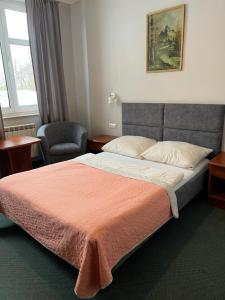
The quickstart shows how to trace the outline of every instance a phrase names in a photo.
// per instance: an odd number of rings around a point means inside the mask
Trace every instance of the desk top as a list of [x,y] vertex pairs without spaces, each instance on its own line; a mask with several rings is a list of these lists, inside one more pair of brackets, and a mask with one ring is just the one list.
[[3,151],[8,150],[14,148],[22,147],[27,145],[36,144],[34,143],[39,143],[41,140],[37,138],[28,136],[13,136],[13,137],[5,139],[6,140],[0,140],[0,151]]

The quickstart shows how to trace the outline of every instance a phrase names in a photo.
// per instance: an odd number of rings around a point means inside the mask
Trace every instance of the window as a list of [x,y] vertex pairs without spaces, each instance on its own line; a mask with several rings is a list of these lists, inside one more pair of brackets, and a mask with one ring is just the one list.
[[27,19],[25,8],[24,4],[18,4],[13,1],[0,1],[0,103],[2,108],[3,114],[14,114],[28,112],[26,111],[34,112],[38,110],[37,105],[37,97],[34,78],[29,41]]

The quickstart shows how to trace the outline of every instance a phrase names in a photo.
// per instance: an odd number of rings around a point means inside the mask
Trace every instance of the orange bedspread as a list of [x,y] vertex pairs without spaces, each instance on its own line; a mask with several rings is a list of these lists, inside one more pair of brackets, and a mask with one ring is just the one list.
[[79,273],[75,288],[75,293],[81,297],[93,297],[99,290],[112,283],[112,267],[123,257],[170,218],[171,214],[170,204],[167,193],[162,187],[146,182],[116,175],[84,165],[68,161],[27,172],[10,176],[0,180],[0,211],[20,226],[43,245],[78,269]]

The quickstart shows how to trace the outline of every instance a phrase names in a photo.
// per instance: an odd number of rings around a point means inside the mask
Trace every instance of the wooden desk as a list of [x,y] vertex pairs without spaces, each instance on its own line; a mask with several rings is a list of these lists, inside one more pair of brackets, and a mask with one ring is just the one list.
[[32,144],[39,143],[40,139],[32,137],[26,136],[15,136],[8,139],[0,140],[0,176],[2,177],[10,175],[16,173],[26,171],[32,169],[31,146]]

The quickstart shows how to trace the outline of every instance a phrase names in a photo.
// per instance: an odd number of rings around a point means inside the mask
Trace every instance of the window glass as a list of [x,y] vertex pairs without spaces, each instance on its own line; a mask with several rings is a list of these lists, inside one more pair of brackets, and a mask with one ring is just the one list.
[[11,50],[12,60],[17,91],[18,101],[18,105],[21,106],[33,105],[37,105],[37,97],[34,78],[31,58],[30,47],[28,46],[14,45],[10,45]]
[[35,85],[33,69],[30,50],[29,41],[27,21],[27,16],[25,10],[25,5],[17,3],[14,8],[10,3],[10,7],[7,6],[7,0],[0,7],[0,17],[6,17],[2,20],[0,20],[0,95],[0,103],[3,109],[3,114],[32,111],[38,111],[37,102],[37,95]]
[[6,108],[10,107],[9,106],[9,101],[7,89],[5,76],[3,62],[2,58],[2,54],[0,50],[0,101],[1,107]]
[[28,34],[28,30],[26,13],[6,9],[5,12],[7,25],[8,33],[9,38],[17,39],[28,40],[29,39]]

